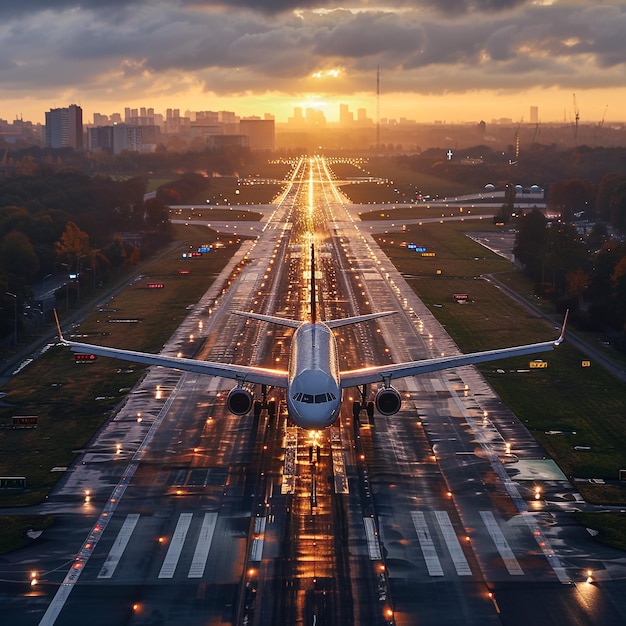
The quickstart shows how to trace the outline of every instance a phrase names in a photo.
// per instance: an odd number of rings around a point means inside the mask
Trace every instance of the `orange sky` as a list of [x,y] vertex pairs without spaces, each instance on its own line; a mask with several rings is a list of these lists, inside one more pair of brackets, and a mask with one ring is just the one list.
[[33,3],[4,0],[0,9],[0,39],[3,43],[3,57],[0,61],[0,118],[12,120],[19,116],[42,123],[46,109],[81,104],[87,122],[95,113],[123,112],[124,107],[152,107],[163,114],[167,108],[234,111],[241,116],[271,114],[284,123],[295,107],[317,102],[330,122],[338,120],[339,103],[366,108],[371,119],[376,117],[376,67],[380,67],[380,117],[421,121],[470,122],[500,118],[529,121],[531,105],[537,105],[541,122],[570,121],[575,116],[572,94],[576,94],[581,123],[598,123],[605,114],[607,123],[623,120],[626,66],[626,6],[570,0],[420,0],[319,2],[315,0],[223,0],[174,3],[159,0],[37,0]]

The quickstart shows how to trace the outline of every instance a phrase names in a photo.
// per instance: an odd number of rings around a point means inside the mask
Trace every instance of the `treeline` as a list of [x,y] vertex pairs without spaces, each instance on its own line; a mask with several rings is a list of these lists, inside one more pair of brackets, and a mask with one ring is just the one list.
[[517,260],[524,264],[524,272],[534,281],[538,296],[553,299],[558,310],[570,309],[571,315],[582,329],[607,331],[619,349],[626,350],[626,244],[621,238],[609,236],[606,226],[601,222],[585,227],[559,221],[550,221],[540,210],[534,210],[518,220],[518,230],[513,251]]
[[[517,157],[513,145],[506,151],[495,150],[485,145],[479,145],[471,148],[455,150],[451,160],[446,158],[447,147],[426,150],[420,154],[392,157],[399,166],[418,172],[428,173],[479,189],[490,183],[503,189],[505,183],[520,184],[526,187],[536,184],[543,187],[555,182],[571,179],[584,179],[598,185],[607,173],[616,172],[623,172],[626,161],[626,148],[593,148],[582,146],[567,150],[562,150],[553,145],[534,144],[530,150],[524,150]],[[431,193],[428,189],[423,192]]]
[[[33,296],[33,285],[56,273],[82,275],[87,287],[106,282],[110,273],[150,252],[171,237],[168,209],[159,199],[144,200],[147,181],[143,176],[117,181],[105,175],[90,176],[75,169],[62,169],[55,173],[39,176],[16,176],[0,180],[0,336],[10,335],[14,328],[16,310],[21,324],[23,305]],[[71,282],[65,289],[80,289],[80,285]],[[126,238],[122,233],[133,233],[135,238]]]
[[[120,154],[81,152],[68,149],[4,146],[0,168],[0,341],[11,337],[17,312],[21,326],[34,285],[42,286],[51,275],[81,273],[80,282],[70,282],[57,294],[67,302],[75,301],[73,292],[69,298],[65,289],[82,291],[106,282],[111,273],[151,252],[171,237],[167,204],[184,203],[211,186],[211,176],[246,176],[267,160],[238,147],[210,151],[198,143],[197,149],[172,145],[158,147],[156,152],[149,154],[126,152]],[[167,180],[157,192],[156,198],[143,201],[149,178]]]

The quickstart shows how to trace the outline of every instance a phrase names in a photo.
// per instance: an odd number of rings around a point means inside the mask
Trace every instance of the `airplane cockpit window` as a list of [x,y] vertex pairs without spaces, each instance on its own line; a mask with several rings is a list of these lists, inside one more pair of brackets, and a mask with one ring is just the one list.
[[336,399],[335,395],[331,393],[314,394],[305,394],[299,392],[293,395],[293,400],[296,401],[306,403],[324,403],[332,401]]

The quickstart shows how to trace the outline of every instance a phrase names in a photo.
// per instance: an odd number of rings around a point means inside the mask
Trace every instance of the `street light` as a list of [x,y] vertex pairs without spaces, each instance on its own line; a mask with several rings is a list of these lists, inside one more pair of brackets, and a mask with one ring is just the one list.
[[18,339],[18,333],[17,310],[17,295],[10,292],[6,292],[7,295],[13,297],[14,299],[14,344],[17,345]]

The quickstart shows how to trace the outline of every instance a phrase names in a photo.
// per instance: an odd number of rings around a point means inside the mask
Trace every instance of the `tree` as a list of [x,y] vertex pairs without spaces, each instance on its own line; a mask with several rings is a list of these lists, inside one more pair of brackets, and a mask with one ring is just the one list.
[[518,220],[518,230],[513,248],[513,252],[517,260],[525,265],[525,272],[534,280],[542,280],[542,272],[546,235],[546,231],[547,221],[543,213],[535,209]]
[[26,295],[30,295],[30,285],[39,269],[39,259],[27,235],[17,231],[12,231],[5,236],[0,243],[0,263],[6,274],[9,290]]
[[59,261],[65,262],[70,268],[82,257],[90,254],[89,236],[84,232],[73,222],[69,221],[59,241],[55,242],[55,250]]

